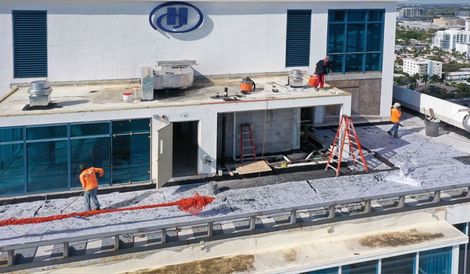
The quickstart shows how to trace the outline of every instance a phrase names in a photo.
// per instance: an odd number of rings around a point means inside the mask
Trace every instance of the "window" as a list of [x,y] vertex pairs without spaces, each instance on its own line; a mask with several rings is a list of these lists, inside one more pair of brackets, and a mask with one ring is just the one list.
[[23,143],[13,144],[0,145],[0,196],[8,195],[21,194],[24,192],[24,162]]
[[391,274],[412,273],[416,273],[414,272],[415,266],[415,260],[416,254],[414,253],[410,253],[412,254],[408,254],[394,257],[386,258],[382,259],[382,264],[381,273],[384,274]]
[[381,71],[382,65],[383,31],[384,10],[330,10],[328,18],[328,28],[327,51],[333,65],[333,71],[338,72],[352,72]]
[[452,247],[447,247],[449,248],[444,248],[431,250],[423,252],[420,252],[419,257],[419,274],[435,273],[446,274],[451,274],[452,254]]
[[289,10],[287,13],[287,28],[286,51],[286,67],[309,66],[310,58],[310,46],[311,24],[311,10]]
[[331,268],[318,270],[302,273],[303,274],[337,274],[338,272],[338,267],[333,267],[335,268]]
[[342,273],[347,274],[375,274],[377,273],[377,269],[378,263],[375,259],[374,261],[370,261],[353,264],[344,266],[342,266]]
[[42,142],[27,143],[27,192],[47,192],[57,190],[64,190],[68,188],[68,156],[67,141],[40,141]]
[[150,119],[139,119],[138,120],[124,121],[114,121],[112,126],[113,128],[112,153],[113,165],[112,169],[113,177],[113,183],[126,183],[132,181],[145,181],[150,179]]
[[89,165],[104,168],[105,176],[99,180],[100,185],[110,185],[114,182],[120,183],[127,182],[138,182],[150,180],[150,119],[136,119],[113,122],[109,121],[89,123],[63,124],[23,127],[0,128],[0,196],[17,195],[28,193],[50,192],[82,187],[79,180],[80,170],[80,164],[85,163]]
[[21,10],[21,11],[12,11],[13,27],[13,38],[14,60],[14,78],[47,77],[47,11],[31,11]]

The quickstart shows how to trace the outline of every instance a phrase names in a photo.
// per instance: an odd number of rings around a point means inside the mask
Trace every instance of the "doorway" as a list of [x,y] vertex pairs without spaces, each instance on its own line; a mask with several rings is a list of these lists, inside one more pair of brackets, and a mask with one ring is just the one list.
[[172,161],[173,167],[173,177],[181,177],[197,175],[198,144],[198,121],[191,121],[187,122],[173,122],[173,157]]

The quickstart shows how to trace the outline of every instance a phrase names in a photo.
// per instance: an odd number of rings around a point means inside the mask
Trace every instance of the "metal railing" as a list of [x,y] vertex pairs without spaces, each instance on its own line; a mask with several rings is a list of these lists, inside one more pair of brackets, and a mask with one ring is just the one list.
[[[234,215],[217,217],[210,217],[199,220],[186,221],[143,228],[130,229],[58,239],[0,246],[0,251],[4,255],[3,266],[0,271],[8,271],[16,267],[28,268],[43,265],[65,262],[71,257],[86,259],[86,255],[74,255],[70,252],[74,244],[99,240],[112,239],[111,248],[100,252],[100,256],[114,256],[124,249],[128,252],[135,252],[147,249],[164,248],[165,244],[180,245],[198,241],[202,239],[207,241],[231,237],[243,236],[248,234],[259,233],[344,220],[350,217],[360,218],[428,207],[435,207],[441,205],[466,202],[470,202],[470,183],[466,184],[432,188],[381,195],[375,195],[322,203],[317,203],[296,207],[289,207],[263,211],[257,211]],[[61,253],[52,260],[48,258],[39,259],[34,257],[38,248],[47,246],[61,246]],[[26,263],[20,261],[17,257],[22,257],[21,250],[34,248],[33,258]],[[147,237],[147,242],[141,242],[139,247],[134,246],[136,237],[143,239]],[[130,243],[122,241],[124,237],[131,238]],[[233,225],[235,221],[238,225]]]

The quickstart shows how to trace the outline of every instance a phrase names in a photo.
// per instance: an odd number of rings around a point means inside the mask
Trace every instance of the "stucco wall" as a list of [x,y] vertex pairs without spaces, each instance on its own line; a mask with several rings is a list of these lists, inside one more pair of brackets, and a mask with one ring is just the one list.
[[[277,72],[289,70],[285,67],[286,22],[287,9],[312,9],[310,64],[326,55],[327,24],[328,9],[334,8],[349,9],[386,8],[385,23],[383,73],[381,87],[381,115],[386,116],[391,102],[392,90],[393,54],[396,10],[395,3],[385,2],[342,2],[340,6],[329,2],[248,2],[238,3],[216,2],[198,2],[194,4],[205,13],[205,22],[200,29],[186,34],[169,34],[155,31],[148,22],[149,12],[159,4],[151,1],[109,1],[105,0],[63,1],[55,0],[26,1],[6,0],[0,2],[0,59],[2,63],[0,70],[0,94],[6,92],[10,84],[17,82],[28,82],[33,79],[13,79],[12,21],[11,10],[48,10],[48,80],[53,81],[67,81],[138,78],[142,66],[153,66],[157,60],[194,59],[200,64],[195,67],[197,72],[205,75],[264,72]],[[312,71],[312,66],[303,68]]]

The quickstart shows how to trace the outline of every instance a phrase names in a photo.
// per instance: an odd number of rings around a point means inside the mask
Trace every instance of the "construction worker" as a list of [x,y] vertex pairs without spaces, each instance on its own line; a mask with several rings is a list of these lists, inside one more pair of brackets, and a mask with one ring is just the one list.
[[[401,113],[401,105],[397,102],[392,106],[391,111],[391,117],[390,119],[393,124],[392,128],[391,128],[386,132],[390,135],[391,135],[396,138],[398,137],[398,129],[400,125]],[[392,134],[393,132],[393,136]]]
[[101,168],[92,167],[88,167],[87,164],[84,163],[80,165],[81,174],[80,175],[80,181],[84,190],[84,206],[86,211],[92,210],[90,200],[92,200],[95,206],[95,210],[100,210],[100,205],[97,197],[98,183],[96,176],[96,172],[99,174],[100,178],[104,176],[104,170]]
[[330,61],[328,56],[326,56],[321,60],[319,60],[316,64],[314,75],[319,80],[316,83],[315,87],[317,91],[321,88],[323,88],[325,83],[325,75],[333,71],[332,70],[332,69]]

